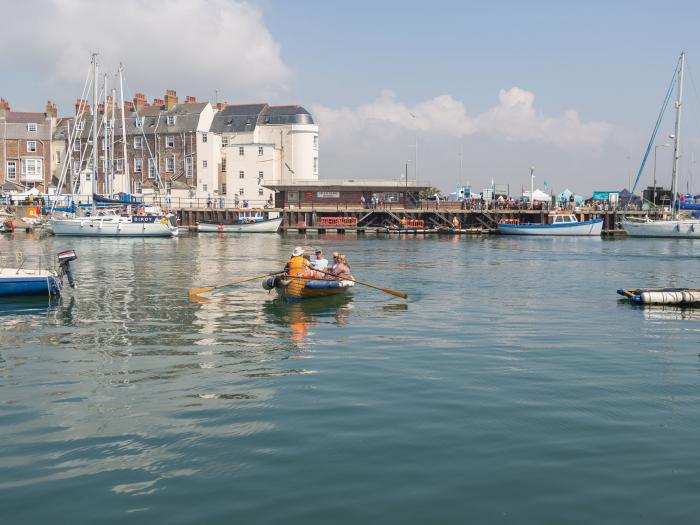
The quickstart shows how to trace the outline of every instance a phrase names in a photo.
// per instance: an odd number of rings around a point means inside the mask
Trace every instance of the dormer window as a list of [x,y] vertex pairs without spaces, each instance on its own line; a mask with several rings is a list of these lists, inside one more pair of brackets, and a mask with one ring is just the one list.
[[175,125],[176,117],[177,116],[172,115],[168,115],[167,118],[167,124],[168,126],[172,126]]
[[156,120],[153,116],[150,120],[150,126],[153,127],[154,127],[156,123]]
[[84,121],[79,121],[76,126],[78,131],[82,131],[84,128]]
[[105,129],[110,130],[112,126],[111,125],[111,121],[107,120],[106,122],[105,120]]
[[38,127],[37,123],[28,123],[27,126],[27,131],[30,132],[37,132],[38,128]]
[[138,129],[139,128],[143,127],[143,118],[137,116],[135,119],[135,125]]

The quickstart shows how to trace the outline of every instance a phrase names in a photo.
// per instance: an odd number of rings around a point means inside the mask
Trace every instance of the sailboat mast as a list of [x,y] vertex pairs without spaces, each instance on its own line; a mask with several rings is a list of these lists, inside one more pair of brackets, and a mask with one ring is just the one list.
[[672,176],[672,185],[671,189],[672,195],[672,218],[676,219],[676,196],[678,185],[678,170],[680,155],[680,132],[683,88],[685,51],[682,51],[680,57],[680,65],[678,81],[678,96],[675,104],[676,108],[675,134],[674,145],[674,152]]
[[109,179],[110,195],[114,194],[114,175],[115,169],[114,156],[115,134],[115,117],[116,95],[116,88],[112,88],[111,93],[112,94],[111,103],[110,136],[110,160]]
[[92,194],[96,194],[96,181],[98,173],[98,144],[97,140],[98,128],[98,117],[97,113],[98,97],[98,70],[97,53],[93,53],[92,57],[93,67],[93,108],[92,131],[93,147],[92,154],[93,158],[92,167]]
[[124,188],[124,192],[128,194],[131,193],[130,186],[129,163],[127,157],[127,137],[125,119],[124,93],[123,90],[123,66],[120,62],[119,71],[120,97],[121,117],[122,135],[123,157],[123,165],[125,181]]

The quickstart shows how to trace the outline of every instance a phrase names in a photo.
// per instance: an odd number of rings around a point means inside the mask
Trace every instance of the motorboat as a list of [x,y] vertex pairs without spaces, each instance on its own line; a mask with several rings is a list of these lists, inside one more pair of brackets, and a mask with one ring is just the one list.
[[233,224],[200,223],[197,227],[199,232],[236,233],[273,233],[277,232],[283,220],[282,216],[274,218],[266,217],[264,213],[259,211],[239,212],[239,217],[237,222]]
[[497,225],[499,233],[509,235],[529,235],[552,236],[600,236],[604,220],[599,218],[582,221],[577,218],[575,214],[565,211],[553,211],[548,214],[548,223],[521,223],[516,219],[509,219],[501,220]]
[[76,287],[70,267],[70,262],[78,258],[74,250],[69,250],[57,254],[58,270],[48,269],[29,269],[24,267],[24,260],[20,257],[15,267],[0,267],[0,297],[31,296],[59,296],[63,288],[63,277],[67,276],[70,287]]

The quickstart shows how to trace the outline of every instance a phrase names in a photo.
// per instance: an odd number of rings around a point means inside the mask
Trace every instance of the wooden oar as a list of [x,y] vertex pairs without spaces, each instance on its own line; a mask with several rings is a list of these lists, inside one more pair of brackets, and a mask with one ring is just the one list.
[[247,282],[257,279],[279,274],[281,272],[274,272],[276,273],[258,275],[244,279],[217,285],[190,290],[188,294],[190,298],[213,290]]
[[372,288],[407,300],[408,295],[403,292],[381,287],[360,281],[354,279],[348,278],[342,278],[328,272],[321,270],[313,270],[320,273],[331,276],[338,280],[344,280],[349,281]]

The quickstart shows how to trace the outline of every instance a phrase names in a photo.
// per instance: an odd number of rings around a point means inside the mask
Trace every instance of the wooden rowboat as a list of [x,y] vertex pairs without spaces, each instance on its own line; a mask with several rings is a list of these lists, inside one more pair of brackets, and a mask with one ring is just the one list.
[[311,279],[291,276],[285,274],[281,275],[268,277],[262,281],[263,288],[267,290],[276,290],[280,298],[292,301],[311,298],[327,297],[346,293],[356,284],[352,281],[342,280]]

